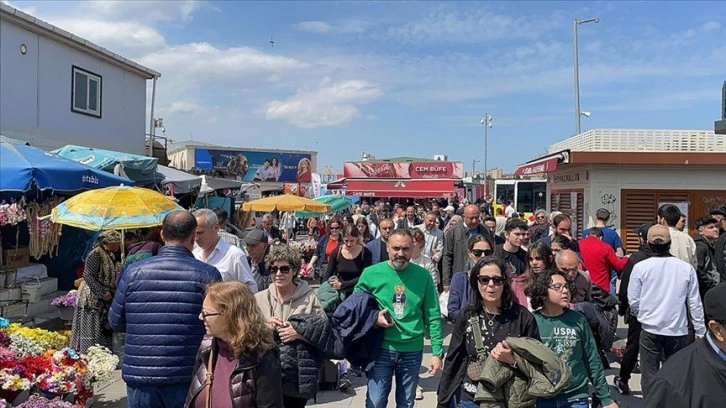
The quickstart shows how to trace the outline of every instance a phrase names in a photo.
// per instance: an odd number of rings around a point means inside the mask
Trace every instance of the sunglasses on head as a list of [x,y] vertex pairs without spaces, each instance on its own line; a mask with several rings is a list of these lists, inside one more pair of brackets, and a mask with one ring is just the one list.
[[478,282],[482,284],[488,285],[490,281],[493,281],[494,285],[497,286],[503,285],[504,281],[504,278],[500,276],[479,275],[477,278]]
[[286,265],[278,267],[273,265],[268,268],[268,271],[272,274],[276,274],[278,271],[284,274],[286,274],[290,272],[292,268],[290,265]]
[[472,249],[471,251],[474,255],[475,257],[490,256],[493,254],[493,250],[489,249]]

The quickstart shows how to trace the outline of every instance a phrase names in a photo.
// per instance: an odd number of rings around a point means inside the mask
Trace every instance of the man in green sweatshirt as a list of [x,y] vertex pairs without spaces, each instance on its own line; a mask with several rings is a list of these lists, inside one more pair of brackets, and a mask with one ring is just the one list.
[[423,354],[424,336],[427,329],[430,335],[433,354],[430,364],[430,374],[435,374],[442,368],[443,340],[439,305],[435,285],[429,272],[425,269],[409,262],[412,256],[413,238],[407,229],[397,229],[392,232],[388,241],[388,261],[379,263],[365,269],[354,290],[368,292],[377,299],[381,310],[376,323],[380,330],[385,330],[384,339],[373,368],[368,374],[368,387],[366,399],[366,408],[386,407],[392,386],[392,376],[396,374],[396,408],[413,408],[416,388]]

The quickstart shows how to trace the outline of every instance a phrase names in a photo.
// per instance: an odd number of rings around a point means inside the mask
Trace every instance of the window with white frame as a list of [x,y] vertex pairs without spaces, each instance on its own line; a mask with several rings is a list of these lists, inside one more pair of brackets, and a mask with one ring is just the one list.
[[102,83],[102,77],[89,71],[73,66],[72,69],[72,104],[71,109],[74,112],[101,118]]

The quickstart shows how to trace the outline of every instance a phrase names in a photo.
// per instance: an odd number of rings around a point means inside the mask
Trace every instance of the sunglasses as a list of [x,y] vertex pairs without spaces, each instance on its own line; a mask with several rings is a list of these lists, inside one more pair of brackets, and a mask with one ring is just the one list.
[[292,268],[290,265],[279,266],[269,266],[268,271],[272,274],[276,274],[278,271],[284,274],[286,274],[290,272]]
[[339,230],[342,228],[338,227],[329,227],[330,230]]
[[492,280],[495,286],[500,286],[504,284],[504,278],[500,276],[499,276],[478,275],[477,278],[478,282],[487,286]]
[[472,253],[475,257],[490,256],[493,254],[493,250],[489,249],[483,249],[485,250],[479,249],[472,249],[471,251]]
[[207,318],[213,316],[221,315],[221,312],[215,312],[211,313],[202,311],[200,314],[201,314],[202,318],[206,319]]

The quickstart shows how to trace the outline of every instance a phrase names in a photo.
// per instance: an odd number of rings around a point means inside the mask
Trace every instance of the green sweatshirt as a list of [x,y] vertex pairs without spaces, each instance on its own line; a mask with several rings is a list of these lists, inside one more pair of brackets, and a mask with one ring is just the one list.
[[427,328],[430,334],[433,354],[442,357],[443,349],[443,339],[440,310],[437,293],[435,286],[430,274],[426,269],[411,263],[403,271],[396,271],[386,262],[381,262],[365,269],[359,279],[354,292],[365,291],[373,295],[378,301],[379,307],[388,309],[395,325],[385,330],[382,348],[393,351],[402,352],[422,351],[424,344],[424,335]]
[[540,309],[534,313],[542,342],[546,345],[568,364],[572,373],[570,381],[559,395],[555,399],[568,401],[588,398],[589,382],[591,381],[595,388],[596,394],[603,405],[608,405],[614,402],[611,396],[597,348],[593,333],[585,317],[578,312],[567,309],[563,314],[555,317],[549,317],[542,314]]

